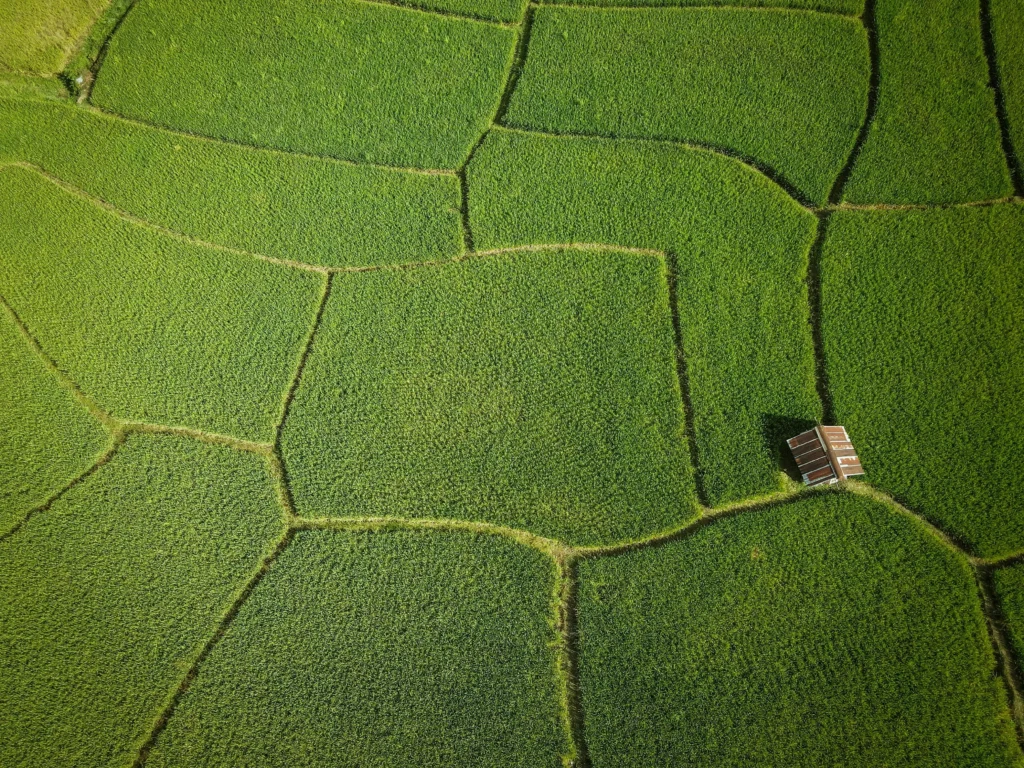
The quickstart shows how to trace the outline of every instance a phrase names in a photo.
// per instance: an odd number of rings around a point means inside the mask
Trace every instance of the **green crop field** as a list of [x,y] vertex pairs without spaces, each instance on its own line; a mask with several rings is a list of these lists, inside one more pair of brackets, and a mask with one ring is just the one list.
[[[0,768],[642,768],[674,765],[701,768],[1024,768],[1024,0],[199,0],[10,0],[0,12]],[[865,474],[809,488],[785,440],[817,425],[845,425]]]

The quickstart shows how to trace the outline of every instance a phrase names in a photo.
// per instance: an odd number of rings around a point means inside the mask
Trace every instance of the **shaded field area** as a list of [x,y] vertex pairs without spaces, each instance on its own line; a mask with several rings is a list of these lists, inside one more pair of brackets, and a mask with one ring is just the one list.
[[[574,768],[662,765],[1024,768],[1024,475],[1019,458],[1024,421],[1024,4],[1019,0],[582,0],[353,0],[307,5],[287,1],[17,0],[0,14],[0,764],[5,768],[135,768],[540,766]],[[867,474],[831,488],[805,488],[785,440],[817,425],[845,425]]]

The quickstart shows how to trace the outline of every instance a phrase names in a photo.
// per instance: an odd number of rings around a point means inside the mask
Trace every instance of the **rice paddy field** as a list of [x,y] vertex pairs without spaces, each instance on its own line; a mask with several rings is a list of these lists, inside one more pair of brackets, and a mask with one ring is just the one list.
[[[500,768],[794,767],[1024,768],[1024,0],[160,0],[8,0],[0,12],[0,768]],[[831,486],[805,487],[785,440],[817,424],[846,426],[866,474]]]

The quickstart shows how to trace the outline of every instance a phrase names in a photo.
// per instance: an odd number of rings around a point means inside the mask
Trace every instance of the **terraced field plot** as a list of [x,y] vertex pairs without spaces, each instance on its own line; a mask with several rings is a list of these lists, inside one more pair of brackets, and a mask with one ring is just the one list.
[[[1018,0],[758,0],[754,1],[350,0],[314,5],[285,0],[16,1],[0,31],[0,767],[167,768],[258,766],[868,766],[1024,768],[1024,473],[1019,460],[1024,419],[1024,5]],[[825,490],[802,487],[784,440],[818,423],[846,424],[868,474]]]

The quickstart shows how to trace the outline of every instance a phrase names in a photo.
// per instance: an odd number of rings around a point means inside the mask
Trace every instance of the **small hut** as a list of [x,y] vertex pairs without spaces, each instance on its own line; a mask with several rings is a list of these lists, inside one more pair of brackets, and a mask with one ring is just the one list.
[[792,438],[787,441],[805,484],[811,486],[826,484],[835,484],[855,475],[863,475],[864,471],[845,428],[841,426],[817,426]]

